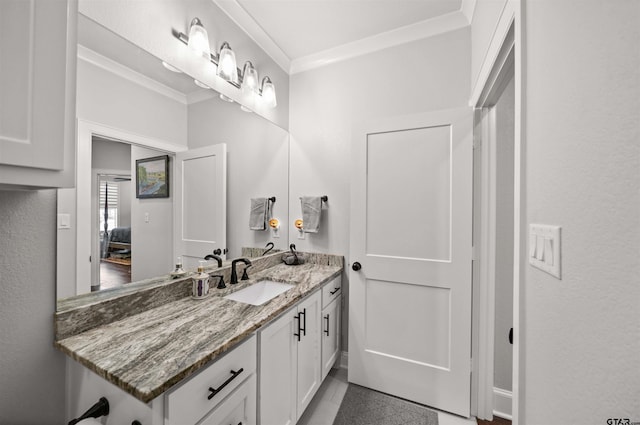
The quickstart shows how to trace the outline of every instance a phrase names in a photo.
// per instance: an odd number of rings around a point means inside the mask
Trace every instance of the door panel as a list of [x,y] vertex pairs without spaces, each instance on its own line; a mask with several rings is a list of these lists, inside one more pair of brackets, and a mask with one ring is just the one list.
[[378,390],[468,417],[470,405],[471,289],[472,157],[472,110],[465,108],[378,120],[358,130],[354,135],[352,150],[354,167],[352,172],[350,260],[362,263],[362,270],[350,274],[350,358],[349,381]]
[[[366,251],[368,255],[429,259],[450,261],[450,217],[451,131],[449,126],[431,127],[369,134],[367,141],[367,242]],[[397,222],[393,232],[378,232],[374,229],[386,228]]]
[[225,258],[226,242],[226,144],[218,144],[176,154],[175,203],[175,256],[182,256],[184,268],[193,268],[198,265],[197,261],[219,248],[223,253],[220,257]]

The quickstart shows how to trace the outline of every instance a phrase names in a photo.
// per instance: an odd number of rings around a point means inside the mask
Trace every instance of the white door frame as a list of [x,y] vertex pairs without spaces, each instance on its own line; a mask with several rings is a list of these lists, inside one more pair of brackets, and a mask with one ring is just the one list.
[[144,136],[124,130],[78,118],[77,122],[76,171],[76,257],[75,294],[87,293],[91,291],[91,263],[87,261],[92,249],[84,250],[92,247],[91,239],[92,229],[91,200],[92,179],[78,176],[91,176],[92,137],[96,135],[104,138],[163,151],[172,154],[187,150],[186,146],[176,144]]
[[[520,325],[524,313],[520,308],[520,296],[523,279],[523,269],[520,252],[524,252],[523,244],[527,237],[522,231],[525,198],[524,173],[524,141],[522,120],[523,102],[523,49],[522,2],[509,0],[505,4],[470,99],[470,106],[481,109],[489,107],[510,77],[514,78],[515,97],[514,114],[515,121],[514,148],[514,230],[513,253],[514,257],[513,284],[513,326],[514,330],[513,359],[512,424],[517,425],[521,418],[521,393],[518,388],[524,377],[522,356],[524,343]],[[493,375],[494,319],[495,315],[493,269],[495,262],[495,241],[485,237],[475,249],[477,254],[473,257],[479,259],[479,270],[474,279],[479,278],[474,283],[474,311],[478,311],[473,337],[473,367],[474,373],[472,386],[475,394],[472,398],[472,409],[479,418],[491,418],[493,414]],[[481,158],[483,175],[480,191],[482,208],[473,214],[479,214],[481,234],[490,235],[495,226],[495,203],[491,203],[489,187],[491,183],[490,166],[495,167],[495,158],[491,158],[489,150],[485,148]],[[479,129],[479,136],[486,139],[492,137],[490,129]]]

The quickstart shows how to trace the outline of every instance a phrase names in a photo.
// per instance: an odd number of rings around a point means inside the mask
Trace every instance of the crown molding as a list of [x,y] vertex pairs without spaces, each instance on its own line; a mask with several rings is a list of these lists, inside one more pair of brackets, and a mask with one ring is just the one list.
[[330,64],[346,60],[373,52],[444,33],[466,27],[469,23],[462,11],[457,11],[379,34],[310,55],[296,59],[291,62],[290,74],[293,74],[306,71]]
[[182,93],[156,81],[144,75],[106,57],[82,45],[78,45],[78,58],[143,87],[168,97],[183,104],[187,104],[187,96]]
[[467,20],[470,25],[471,25],[477,1],[478,0],[462,0],[461,9],[459,10],[463,13]]
[[259,46],[269,56],[288,74],[291,64],[291,60],[246,10],[235,0],[211,0]]

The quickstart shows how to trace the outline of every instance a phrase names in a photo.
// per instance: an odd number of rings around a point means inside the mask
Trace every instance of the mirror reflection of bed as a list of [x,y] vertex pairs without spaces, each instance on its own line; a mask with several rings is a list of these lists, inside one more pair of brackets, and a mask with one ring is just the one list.
[[132,255],[131,246],[131,227],[116,227],[106,232],[106,238],[104,231],[101,237],[101,242],[100,285],[99,289],[105,289],[122,285],[131,282],[131,259]]

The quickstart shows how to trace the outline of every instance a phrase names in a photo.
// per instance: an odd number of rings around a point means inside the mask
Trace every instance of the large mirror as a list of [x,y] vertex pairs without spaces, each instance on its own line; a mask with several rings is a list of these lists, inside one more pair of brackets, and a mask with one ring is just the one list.
[[[103,26],[80,14],[78,25],[77,103],[78,139],[77,188],[60,189],[58,199],[58,213],[75,219],[76,226],[58,226],[58,299],[65,298],[166,274],[173,268],[175,261],[176,202],[180,187],[175,187],[179,155],[219,145],[225,145],[226,187],[212,187],[204,178],[198,183],[189,182],[190,193],[226,192],[226,219],[223,227],[226,237],[227,259],[240,257],[242,247],[262,247],[272,241],[277,249],[287,249],[289,136],[286,130],[259,116],[241,109],[240,105],[222,100],[216,92],[197,86],[191,77],[176,70]],[[169,196],[156,198],[136,197],[136,161],[165,156],[169,158]],[[281,222],[280,230],[249,230],[251,198],[275,197],[271,214]],[[202,220],[217,220],[216,216],[203,209]],[[195,176],[208,174],[205,168]],[[211,252],[202,252],[203,257]]]

